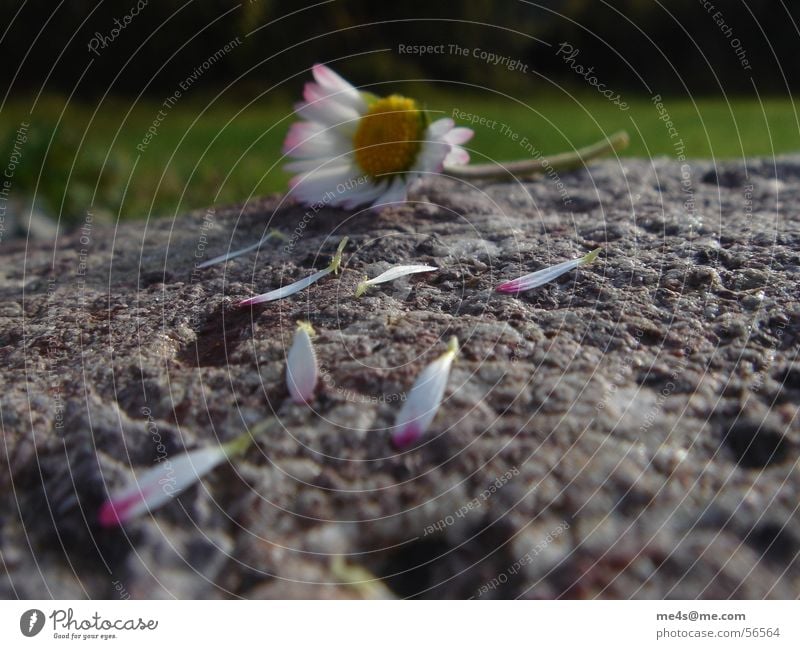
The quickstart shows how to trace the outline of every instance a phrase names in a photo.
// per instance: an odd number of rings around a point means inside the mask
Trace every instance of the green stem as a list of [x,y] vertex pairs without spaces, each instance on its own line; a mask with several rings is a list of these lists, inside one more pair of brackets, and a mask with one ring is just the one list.
[[541,175],[551,169],[558,171],[567,171],[583,167],[591,160],[623,150],[628,146],[630,139],[626,131],[620,131],[610,135],[605,139],[571,152],[566,152],[547,157],[542,157],[499,163],[493,163],[470,165],[445,166],[444,173],[457,178],[476,180],[477,179],[495,179],[508,177],[523,178]]
[[328,271],[333,273],[337,275],[342,261],[342,253],[350,237],[344,236],[340,242],[335,253],[333,258],[328,267]]
[[240,435],[222,445],[228,458],[233,457],[245,453],[255,441],[255,438],[267,431],[275,422],[274,417],[270,417],[259,422]]

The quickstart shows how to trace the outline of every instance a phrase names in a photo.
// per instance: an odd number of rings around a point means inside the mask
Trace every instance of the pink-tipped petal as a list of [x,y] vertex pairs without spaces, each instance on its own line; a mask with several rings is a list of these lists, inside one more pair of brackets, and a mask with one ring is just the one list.
[[109,501],[106,501],[101,507],[98,516],[98,522],[103,527],[114,527],[122,524],[121,518],[117,512],[115,505]]
[[249,298],[243,300],[237,303],[237,307],[245,307],[278,300],[287,297],[303,290],[327,275],[333,270],[329,267],[316,272],[309,276],[277,289]]
[[316,81],[321,85],[334,92],[338,91],[343,92],[347,92],[355,89],[352,85],[330,68],[322,64],[315,64],[312,68],[312,73]]
[[101,526],[108,527],[124,524],[137,516],[157,509],[199,480],[228,457],[230,449],[229,445],[219,445],[193,450],[173,458],[166,458],[154,466],[136,475],[134,481],[126,487],[111,495],[98,511],[98,521]]
[[360,112],[364,112],[367,107],[366,102],[359,91],[352,85],[328,67],[320,64],[315,64],[312,69],[312,73],[316,81],[326,93],[335,95],[340,102],[347,105]]
[[392,434],[392,443],[396,449],[401,450],[406,449],[419,439],[423,432],[422,430],[416,422],[411,422]]
[[465,165],[469,163],[470,159],[470,155],[466,150],[459,146],[452,146],[451,150],[444,159],[444,165]]
[[122,524],[126,521],[131,510],[134,505],[142,500],[141,495],[137,494],[132,495],[115,501],[110,499],[103,504],[98,515],[98,521],[101,526],[106,527],[114,527]]
[[312,103],[323,99],[327,97],[329,93],[325,92],[318,84],[311,82],[307,82],[304,86],[303,93],[303,97],[306,103]]
[[443,139],[447,142],[453,145],[458,145],[463,144],[470,140],[474,135],[474,131],[471,129],[463,127],[457,127],[452,129],[444,135]]
[[600,249],[596,249],[583,257],[562,262],[509,281],[503,283],[498,286],[496,290],[503,292],[518,292],[530,290],[537,287],[554,280],[568,272],[577,268],[584,263],[590,263],[599,253]]
[[398,448],[409,445],[426,432],[437,413],[442,401],[449,376],[450,370],[458,348],[458,341],[453,337],[450,342],[447,351],[427,366],[423,370],[416,378],[407,398],[397,416],[395,423],[395,430],[392,434],[392,441]]
[[302,121],[294,123],[290,126],[283,144],[282,153],[295,155],[294,151],[301,143],[314,137],[317,135],[326,131],[325,126],[311,122]]
[[295,113],[302,118],[309,121],[318,123],[330,127],[340,127],[346,129],[354,129],[358,120],[360,119],[360,113],[355,109],[335,101],[335,99],[329,97],[312,103],[301,103],[295,106]]
[[355,89],[346,92],[333,90],[312,82],[307,82],[304,87],[303,93],[303,97],[306,103],[311,104],[322,102],[334,102],[349,110],[355,110],[361,113],[366,107]]
[[445,160],[451,151],[452,146],[440,139],[426,138],[422,145],[420,152],[414,166],[414,172],[428,173],[433,172],[438,173],[442,171]]
[[305,122],[298,122],[290,127],[282,148],[284,154],[294,158],[304,159],[317,158],[334,160],[350,153],[350,146],[345,138],[334,128]]
[[501,284],[497,286],[495,290],[502,293],[512,293],[519,292],[520,288],[520,283],[513,281],[509,281]]
[[367,109],[367,104],[361,94],[355,87],[329,68],[320,64],[316,64],[312,69],[312,73],[322,93],[333,96],[340,103],[362,113]]

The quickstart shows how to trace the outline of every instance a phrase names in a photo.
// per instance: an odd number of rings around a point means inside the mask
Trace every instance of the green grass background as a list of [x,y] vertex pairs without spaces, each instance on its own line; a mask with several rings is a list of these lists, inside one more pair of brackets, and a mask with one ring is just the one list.
[[[282,140],[293,117],[291,113],[294,98],[272,96],[252,103],[180,101],[168,110],[155,101],[126,102],[109,99],[97,105],[64,101],[57,97],[41,97],[31,113],[32,100],[14,100],[0,110],[0,142],[10,154],[16,130],[23,120],[30,123],[28,140],[11,189],[17,198],[35,199],[46,212],[67,222],[79,222],[88,208],[113,220],[174,214],[214,204],[241,202],[249,197],[284,190],[289,175],[280,169]],[[675,144],[649,98],[629,99],[630,109],[624,112],[598,95],[529,97],[525,102],[505,97],[447,95],[428,88],[407,88],[408,95],[426,98],[425,105],[435,115],[452,113],[453,107],[498,122],[494,129],[475,125],[476,136],[470,144],[474,162],[491,158],[503,160],[527,157],[519,142],[524,136],[545,155],[589,144],[615,130],[626,129],[632,137],[624,156],[676,156]],[[686,157],[725,159],[800,152],[800,131],[797,108],[790,99],[760,99],[751,97],[722,99],[663,99],[683,143]],[[161,109],[164,117],[143,153],[136,150]],[[500,129],[501,122],[509,127],[505,135]],[[519,133],[517,143],[508,134]]]

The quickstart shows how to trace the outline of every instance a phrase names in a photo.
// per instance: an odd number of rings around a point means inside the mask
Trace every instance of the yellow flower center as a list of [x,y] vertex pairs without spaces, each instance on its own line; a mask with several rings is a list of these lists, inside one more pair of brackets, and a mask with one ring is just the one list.
[[374,177],[406,171],[411,168],[420,148],[425,126],[423,114],[418,108],[415,100],[396,95],[392,95],[373,102],[364,116],[360,120],[353,141],[357,163],[364,172]]

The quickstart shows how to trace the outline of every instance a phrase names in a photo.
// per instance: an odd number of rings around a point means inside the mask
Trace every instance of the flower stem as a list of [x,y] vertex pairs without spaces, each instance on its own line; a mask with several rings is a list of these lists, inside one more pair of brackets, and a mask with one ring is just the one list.
[[499,163],[445,166],[444,173],[456,178],[469,179],[494,179],[508,177],[524,178],[541,175],[552,168],[557,171],[567,171],[583,167],[591,160],[625,149],[629,143],[630,139],[626,131],[619,131],[598,142],[571,152],[566,152],[546,157],[542,157]]

